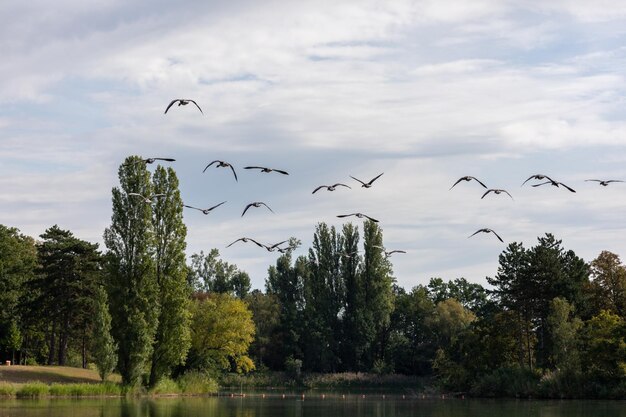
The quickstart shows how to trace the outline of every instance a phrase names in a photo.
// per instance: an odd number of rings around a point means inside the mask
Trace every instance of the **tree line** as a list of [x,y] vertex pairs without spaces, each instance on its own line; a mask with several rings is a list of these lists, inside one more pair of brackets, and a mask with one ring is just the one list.
[[[106,250],[101,254],[97,245],[76,238],[71,232],[53,225],[36,240],[8,227],[0,225],[0,357],[18,362],[82,366],[95,362],[104,377],[115,368],[127,385],[154,386],[163,378],[195,370],[212,373],[261,371],[398,373],[425,376],[445,389],[486,395],[617,396],[626,387],[626,269],[618,255],[605,251],[588,264],[550,233],[538,238],[536,245],[528,248],[515,241],[500,254],[497,275],[487,278],[488,288],[461,278],[447,281],[436,277],[407,291],[396,284],[390,258],[385,256],[382,230],[375,222],[365,221],[361,229],[349,222],[339,229],[321,222],[315,227],[312,245],[305,255],[293,255],[300,242],[292,238],[289,251],[268,268],[264,291],[251,289],[248,273],[221,259],[218,249],[192,255],[188,264],[185,257],[186,230],[175,171],[158,166],[152,175],[138,157],[129,157],[119,169],[120,186],[112,190],[113,219],[104,234]],[[128,194],[166,195],[149,204]]]

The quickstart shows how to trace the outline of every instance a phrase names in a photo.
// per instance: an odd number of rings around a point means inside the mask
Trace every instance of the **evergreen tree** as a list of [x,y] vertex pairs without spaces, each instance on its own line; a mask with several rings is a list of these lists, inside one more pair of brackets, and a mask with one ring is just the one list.
[[116,352],[117,348],[111,334],[111,316],[109,312],[109,306],[106,292],[103,287],[98,287],[96,293],[94,323],[92,341],[92,352],[96,366],[102,381],[105,381],[115,367],[116,361]]
[[101,264],[100,255],[97,250],[97,245],[78,239],[69,231],[60,229],[56,224],[41,235],[42,240],[38,247],[40,265],[38,277],[29,283],[29,287],[39,295],[28,304],[33,314],[45,313],[49,345],[48,364],[66,365],[68,349],[73,342],[82,347],[83,359],[83,366],[86,366],[86,352],[87,336],[93,323],[94,301],[98,283]]
[[109,272],[109,300],[112,319],[113,336],[118,345],[118,363],[117,367],[121,374],[123,383],[132,386],[137,384],[151,357],[153,344],[158,323],[159,309],[159,289],[157,284],[153,254],[154,246],[154,235],[152,219],[152,204],[145,202],[142,198],[128,193],[137,193],[143,196],[151,196],[153,191],[149,173],[141,158],[134,156],[126,159],[119,169],[120,188],[116,187],[112,189],[112,224],[104,233],[104,240],[108,250]]
[[179,190],[179,182],[173,169],[158,166],[153,176],[153,193],[165,195],[157,199],[154,205],[152,219],[154,232],[156,276],[156,283],[158,287],[158,300],[160,309],[151,362],[149,385],[154,387],[163,376],[168,376],[174,367],[184,363],[190,344],[190,330],[189,293],[186,281],[187,274],[184,251],[186,247],[185,239],[187,230],[182,218],[183,208]]

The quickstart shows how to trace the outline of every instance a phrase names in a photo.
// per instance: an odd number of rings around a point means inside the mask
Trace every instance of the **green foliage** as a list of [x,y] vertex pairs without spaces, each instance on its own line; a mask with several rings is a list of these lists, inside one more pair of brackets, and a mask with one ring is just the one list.
[[49,387],[48,394],[52,396],[70,396],[74,397],[89,396],[117,396],[121,395],[122,389],[120,385],[108,382],[102,383],[82,383],[60,384],[51,384]]
[[590,265],[591,286],[591,301],[595,315],[602,310],[610,311],[623,317],[626,317],[626,267],[621,262],[619,256],[608,251],[602,251],[598,257],[592,261]]
[[294,358],[290,356],[285,361],[285,371],[288,376],[296,380],[300,378],[303,364],[302,360]]
[[9,383],[5,382],[0,382],[0,397],[13,396],[15,395],[17,390],[14,384]]
[[191,265],[189,269],[188,281],[194,291],[199,291],[223,293],[229,293],[243,300],[249,292],[251,287],[249,275],[246,272],[239,270],[237,266],[220,259],[219,249],[210,249],[209,255],[205,255],[203,251],[198,254],[191,255]]
[[155,245],[154,249],[156,269],[156,280],[158,288],[158,300],[160,311],[153,347],[149,384],[152,388],[165,376],[169,375],[174,367],[184,363],[191,342],[190,329],[189,292],[186,280],[187,271],[184,251],[186,247],[185,239],[187,230],[182,218],[183,206],[178,187],[179,183],[175,173],[171,168],[165,169],[159,165],[153,176],[153,193],[165,195],[154,202],[152,222],[155,235]]
[[179,384],[173,380],[167,377],[162,377],[148,392],[153,395],[168,394],[178,394],[182,392],[181,388]]
[[116,355],[117,347],[111,335],[111,316],[109,312],[109,306],[106,291],[100,286],[96,292],[94,326],[92,339],[93,343],[92,353],[94,361],[102,381],[105,381],[115,367],[117,357]]
[[547,319],[548,328],[552,342],[552,348],[551,363],[558,369],[574,373],[580,370],[580,359],[578,347],[579,339],[578,333],[582,327],[583,323],[578,317],[572,317],[574,309],[565,299],[557,297],[552,300],[551,305],[550,313]]
[[254,337],[255,328],[252,319],[252,315],[245,302],[226,294],[198,294],[192,303],[191,308],[193,319],[191,325],[191,347],[188,358],[188,366],[202,371],[216,372],[233,368],[238,372],[248,372],[254,369],[254,363],[247,355],[249,347]]
[[246,301],[252,313],[256,331],[256,336],[250,347],[250,353],[258,368],[264,367],[265,360],[275,348],[274,342],[272,339],[277,330],[280,319],[280,306],[275,295],[269,294],[264,294],[258,290],[254,290],[246,297]]
[[182,393],[187,394],[208,394],[217,392],[218,388],[219,388],[217,382],[206,373],[195,371],[189,371],[181,376],[177,381]]
[[587,322],[586,321],[584,332],[584,344],[583,367],[586,373],[600,381],[606,383],[614,383],[624,379],[626,375],[626,322],[621,317],[608,311],[604,310]]
[[153,256],[154,246],[154,233],[152,219],[152,205],[144,202],[142,198],[128,193],[136,193],[146,196],[153,195],[153,189],[149,172],[140,157],[128,157],[119,169],[120,188],[115,187],[112,191],[112,201],[113,205],[111,226],[104,231],[104,240],[108,250],[107,257],[109,269],[109,278],[108,289],[113,328],[112,334],[118,345],[118,367],[125,385],[134,386],[138,383],[152,354],[153,344],[157,328],[160,307],[159,300],[159,290],[156,279],[156,267]]

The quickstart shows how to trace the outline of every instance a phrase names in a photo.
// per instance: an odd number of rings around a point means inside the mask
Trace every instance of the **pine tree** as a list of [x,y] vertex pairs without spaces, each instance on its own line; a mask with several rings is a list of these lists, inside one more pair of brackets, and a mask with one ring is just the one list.
[[153,344],[158,323],[159,307],[159,292],[156,280],[155,265],[152,252],[154,248],[154,235],[152,221],[152,205],[141,198],[128,193],[137,193],[147,197],[153,194],[149,173],[141,158],[134,156],[126,159],[119,169],[120,188],[116,187],[112,189],[112,224],[104,233],[104,240],[108,250],[109,270],[109,298],[113,329],[112,334],[118,345],[118,369],[122,376],[122,383],[132,386],[137,384],[151,356]]
[[173,367],[183,363],[190,345],[190,330],[189,293],[186,280],[185,246],[186,229],[182,217],[182,202],[178,188],[179,182],[173,169],[158,166],[153,176],[153,193],[165,195],[157,199],[154,205],[152,221],[155,235],[154,243],[155,247],[156,281],[159,293],[160,314],[154,342],[149,385],[154,387],[163,376],[168,376]]

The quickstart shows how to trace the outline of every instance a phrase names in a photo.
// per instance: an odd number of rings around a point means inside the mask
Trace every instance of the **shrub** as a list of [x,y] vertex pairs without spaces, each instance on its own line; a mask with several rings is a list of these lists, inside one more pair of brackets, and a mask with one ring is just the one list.
[[169,378],[163,377],[149,392],[154,395],[165,394],[179,394],[181,391],[181,387],[176,382]]
[[539,381],[539,375],[532,371],[526,369],[516,368],[498,368],[491,373],[482,376],[471,388],[471,393],[479,396],[500,397],[505,396],[514,397],[524,397],[536,395]]
[[15,395],[16,391],[16,387],[13,384],[5,382],[0,382],[0,396],[11,396]]
[[302,360],[293,358],[294,357],[290,356],[285,360],[285,371],[290,377],[295,379],[299,379],[301,375],[301,371],[303,363]]
[[207,375],[196,371],[192,371],[184,374],[178,380],[178,384],[183,394],[204,394],[215,393],[218,389],[218,385],[216,381]]

